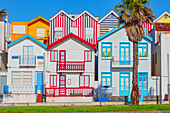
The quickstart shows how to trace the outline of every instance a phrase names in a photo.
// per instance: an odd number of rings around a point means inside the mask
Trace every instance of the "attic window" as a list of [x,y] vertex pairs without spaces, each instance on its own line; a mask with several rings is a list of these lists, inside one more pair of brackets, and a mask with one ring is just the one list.
[[164,19],[167,19],[167,16],[164,16]]
[[85,14],[84,17],[87,17],[87,14]]
[[114,18],[113,15],[110,15],[111,18]]
[[64,14],[61,14],[61,17],[64,17]]
[[72,18],[75,18],[75,16],[72,16]]

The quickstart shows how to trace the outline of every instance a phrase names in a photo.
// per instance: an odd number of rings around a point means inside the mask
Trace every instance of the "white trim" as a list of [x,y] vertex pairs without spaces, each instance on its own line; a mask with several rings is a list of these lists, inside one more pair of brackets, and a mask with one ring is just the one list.
[[106,16],[101,19],[98,23],[100,23],[105,19],[111,14],[113,14],[118,18],[119,17],[113,10],[109,12]]
[[86,13],[90,16],[95,20],[98,21],[97,19],[88,12],[86,10],[83,12],[78,16],[74,19],[70,17],[67,13],[62,10],[60,12],[55,15],[55,16],[50,19],[50,22],[52,20],[60,14],[63,13],[67,16],[72,20],[75,21],[76,20],[85,13]]
[[170,14],[167,12],[165,12],[155,20],[154,19],[154,24],[156,22],[166,14],[170,17]]

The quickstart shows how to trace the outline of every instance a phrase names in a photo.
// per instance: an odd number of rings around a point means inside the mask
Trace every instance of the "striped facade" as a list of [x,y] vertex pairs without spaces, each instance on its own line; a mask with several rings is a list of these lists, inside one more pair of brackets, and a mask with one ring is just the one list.
[[[61,11],[58,15],[52,18],[50,23],[51,33],[50,31],[51,36],[50,40],[50,44],[52,44],[57,41],[59,40],[59,38],[55,38],[55,27],[61,27],[62,29],[62,37],[66,36],[71,33],[70,30],[71,27],[75,27],[78,28],[78,36],[83,39],[87,41],[92,44],[97,44],[97,22],[95,18],[93,17],[87,12],[86,11],[81,14],[76,18],[74,19],[72,18],[63,11]],[[93,28],[93,38],[86,38],[86,28]]]
[[116,27],[117,27],[118,21],[118,17],[112,13],[106,17],[100,24],[100,35],[101,35],[107,32]]
[[149,36],[150,36],[150,32],[153,28],[153,25],[149,23],[145,22],[144,23],[140,23],[143,28],[144,28],[144,32]]

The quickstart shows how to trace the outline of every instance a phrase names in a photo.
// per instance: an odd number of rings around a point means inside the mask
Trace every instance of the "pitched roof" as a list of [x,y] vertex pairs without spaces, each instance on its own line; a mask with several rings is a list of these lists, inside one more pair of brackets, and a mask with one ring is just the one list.
[[76,20],[85,13],[86,13],[91,16],[94,20],[99,21],[97,19],[88,12],[86,10],[83,12],[78,16],[74,19],[69,16],[71,15],[69,15],[65,12],[62,10],[60,12],[55,15],[55,16],[50,19],[50,22],[52,20],[60,14],[63,13],[67,16],[72,20],[75,21]]
[[27,34],[22,37],[8,44],[7,47],[8,48],[15,44],[20,42],[21,41],[26,38],[30,39],[37,43],[46,49],[47,49],[47,46],[41,42],[37,40],[31,36]]
[[156,22],[165,15],[168,15],[170,18],[170,14],[167,12],[165,12],[155,20],[154,19],[154,24]]
[[72,33],[71,33],[66,36],[60,39],[52,44],[47,46],[47,49],[49,49],[53,47],[61,42],[62,42],[68,38],[73,37],[78,40],[89,46],[94,49],[95,49],[96,45],[90,43],[84,40],[77,36]]
[[106,16],[101,19],[98,23],[100,23],[105,19],[111,14],[114,14],[118,19],[118,16],[113,10],[109,12]]
[[[97,38],[98,42],[105,38],[107,38],[107,36],[114,33],[123,28],[124,28],[123,25],[124,27],[123,23],[122,25],[119,26],[121,27],[116,27],[113,29],[109,31]],[[145,38],[149,39],[147,40],[153,41],[153,39],[149,36],[145,34]]]
[[39,16],[35,18],[29,21],[28,20],[28,25],[33,23],[41,19],[42,20],[50,24],[50,22],[46,19],[40,16]]

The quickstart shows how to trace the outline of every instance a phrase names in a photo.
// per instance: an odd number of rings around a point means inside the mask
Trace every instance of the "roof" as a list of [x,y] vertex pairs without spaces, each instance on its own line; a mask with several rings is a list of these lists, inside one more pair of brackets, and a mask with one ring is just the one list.
[[165,12],[155,20],[153,21],[156,22],[165,15],[168,15],[170,18],[170,14],[167,12]]
[[114,14],[118,19],[118,16],[113,10],[109,12],[106,16],[102,18],[99,22],[100,23],[105,19],[111,14]]
[[41,19],[42,20],[50,24],[50,22],[46,19],[40,16],[37,17],[29,21],[28,20],[28,24],[31,24]]
[[99,21],[97,19],[88,12],[86,10],[83,12],[78,16],[74,19],[69,16],[71,15],[69,15],[65,12],[62,10],[60,12],[55,15],[55,16],[50,19],[50,22],[52,20],[60,14],[63,13],[68,16],[71,20],[75,21],[76,20],[85,13],[86,13],[91,16],[94,20]]
[[49,49],[62,42],[68,38],[73,37],[78,40],[89,46],[94,49],[96,48],[96,45],[90,43],[84,40],[77,36],[72,33],[71,33],[66,36],[60,39],[52,44],[47,46],[47,49]]
[[[107,36],[114,33],[123,28],[125,28],[123,26],[125,25],[121,24],[120,27],[116,27],[113,29],[109,31],[97,38],[98,41],[100,41],[105,38],[107,38]],[[147,40],[153,41],[153,39],[149,36],[145,34],[145,38],[149,39]]]
[[22,37],[8,44],[7,47],[8,48],[17,43],[21,41],[26,38],[30,39],[39,44],[46,49],[47,49],[47,46],[41,42],[37,40],[31,36],[27,34]]

